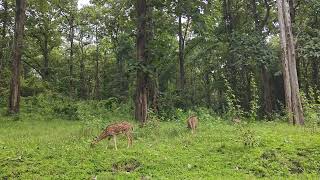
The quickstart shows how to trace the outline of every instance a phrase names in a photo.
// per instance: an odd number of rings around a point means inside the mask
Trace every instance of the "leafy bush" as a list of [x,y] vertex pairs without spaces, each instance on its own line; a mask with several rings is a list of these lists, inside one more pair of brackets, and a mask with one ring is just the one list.
[[77,105],[69,103],[65,103],[67,104],[64,104],[53,107],[53,111],[55,114],[67,119],[79,120],[77,119],[79,119],[78,114],[78,110]]
[[242,124],[238,124],[237,130],[238,129],[240,135],[239,137],[241,141],[245,147],[255,147],[260,145],[261,144],[261,140],[260,139],[256,134],[256,133],[253,129],[249,127],[249,125],[245,123],[240,123]]
[[45,92],[45,91],[47,87],[45,86],[47,86],[45,82],[36,77],[32,76],[32,77],[25,79],[21,82],[21,94],[23,97],[34,96],[41,93]]
[[[316,99],[313,97],[315,97],[313,89],[311,88],[309,91],[310,98],[308,100],[306,97],[302,92],[302,95],[303,105],[305,117],[306,125],[306,127],[310,129],[312,133],[314,133],[318,131],[318,127],[320,126],[320,104],[318,104]],[[320,97],[318,98],[319,100],[320,98]]]
[[77,103],[65,97],[52,93],[53,94],[48,93],[46,94],[40,94],[36,96],[28,97],[24,98],[24,102],[23,105],[27,112],[37,112],[41,114],[46,116],[50,115],[54,117],[57,116],[66,119],[75,119],[73,120],[79,119],[78,108]]

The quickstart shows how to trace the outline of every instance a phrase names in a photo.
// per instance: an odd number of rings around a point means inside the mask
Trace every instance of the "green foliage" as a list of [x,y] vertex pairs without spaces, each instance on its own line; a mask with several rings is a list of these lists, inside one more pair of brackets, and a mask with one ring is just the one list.
[[225,97],[226,99],[228,111],[227,110],[226,116],[231,119],[236,117],[240,117],[243,116],[243,111],[241,109],[240,105],[238,104],[238,100],[237,100],[235,95],[227,79],[222,75],[223,78],[225,83],[224,83],[226,87]]
[[78,118],[78,112],[77,114],[78,109],[77,106],[74,105],[70,103],[68,103],[64,104],[60,105],[62,104],[57,105],[59,106],[53,107],[53,111],[56,115],[67,118],[68,119],[72,119],[77,120]]
[[23,79],[23,81],[21,83],[21,92],[22,92],[21,96],[26,97],[31,96],[35,96],[41,93],[45,93],[47,86],[46,82],[44,82],[35,77],[29,77],[31,78]]
[[261,138],[260,140],[258,135],[257,137],[255,130],[249,127],[250,126],[246,124],[246,122],[240,124],[239,125],[238,123],[237,128],[240,134],[240,139],[245,147],[249,147],[250,148],[255,147],[261,145]]
[[23,107],[25,107],[28,113],[29,112],[36,112],[46,116],[53,116],[50,118],[58,117],[71,120],[79,120],[78,107],[76,103],[76,102],[64,97],[60,96],[56,94],[52,94],[46,93],[48,94],[41,94],[37,96],[28,97],[24,99],[24,102]]
[[[306,127],[312,132],[310,133],[315,133],[319,132],[320,122],[320,105],[317,101],[317,100],[313,98],[307,99],[303,92],[302,94],[303,108],[305,117],[306,125]],[[310,97],[314,97],[314,90],[311,88],[310,87],[309,94],[312,96]]]

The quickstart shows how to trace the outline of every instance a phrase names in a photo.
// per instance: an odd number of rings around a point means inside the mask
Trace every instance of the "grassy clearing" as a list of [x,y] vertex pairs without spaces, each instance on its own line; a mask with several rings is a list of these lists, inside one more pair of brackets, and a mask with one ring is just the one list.
[[[113,150],[113,143],[104,140],[94,148],[89,147],[90,142],[94,136],[100,133],[100,128],[109,122],[101,122],[96,125],[82,121],[70,121],[59,119],[46,118],[36,114],[23,114],[17,122],[12,118],[0,117],[0,179],[87,179],[95,176],[99,179],[138,179],[142,177],[153,179],[254,179],[258,178],[275,179],[319,179],[320,173],[320,135],[303,128],[289,126],[285,123],[278,122],[252,123],[241,126],[214,119],[200,121],[199,129],[195,135],[186,130],[186,125],[183,120],[174,122],[154,122],[142,129],[135,123],[134,142],[133,148],[126,149],[126,140],[124,136],[118,138],[118,151]],[[117,120],[116,116],[112,116],[111,121]],[[243,145],[248,142],[252,147]]]

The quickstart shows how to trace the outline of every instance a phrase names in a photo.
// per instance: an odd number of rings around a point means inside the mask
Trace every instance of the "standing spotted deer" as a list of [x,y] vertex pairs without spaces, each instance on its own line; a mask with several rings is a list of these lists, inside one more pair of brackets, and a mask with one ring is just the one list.
[[196,116],[190,116],[187,121],[187,125],[189,126],[186,126],[190,129],[191,129],[192,134],[194,134],[196,127],[197,129],[198,124],[198,120]]
[[91,145],[92,147],[100,141],[106,138],[109,140],[113,137],[115,149],[117,150],[116,136],[120,134],[124,134],[127,137],[128,141],[128,149],[132,144],[132,135],[133,127],[130,123],[126,122],[121,122],[119,123],[115,123],[107,126],[103,132],[94,140],[92,141]]

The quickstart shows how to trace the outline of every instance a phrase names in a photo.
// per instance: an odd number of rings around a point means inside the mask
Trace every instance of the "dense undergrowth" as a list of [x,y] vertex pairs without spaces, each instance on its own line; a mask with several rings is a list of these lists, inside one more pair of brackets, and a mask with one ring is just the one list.
[[[253,179],[257,178],[278,179],[318,179],[320,175],[320,135],[317,124],[313,126],[299,127],[291,126],[281,120],[269,121],[247,121],[243,119],[240,124],[235,124],[230,121],[215,115],[206,109],[200,108],[190,112],[178,109],[172,114],[166,116],[171,118],[157,117],[151,113],[151,121],[146,127],[142,128],[132,119],[132,110],[130,104],[120,104],[115,98],[104,101],[71,101],[54,95],[50,98],[43,96],[23,99],[20,115],[15,117],[6,116],[5,108],[1,108],[0,125],[0,179],[86,179],[94,177],[98,179],[137,179],[141,178],[150,179]],[[94,148],[90,148],[89,143],[109,122],[127,120],[135,124],[133,148],[126,149],[126,137],[119,136],[118,151],[114,150],[111,142],[103,141]],[[194,136],[186,128],[185,121],[188,115],[193,113],[198,114],[201,123]]]

